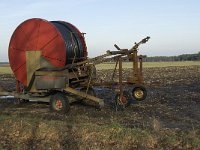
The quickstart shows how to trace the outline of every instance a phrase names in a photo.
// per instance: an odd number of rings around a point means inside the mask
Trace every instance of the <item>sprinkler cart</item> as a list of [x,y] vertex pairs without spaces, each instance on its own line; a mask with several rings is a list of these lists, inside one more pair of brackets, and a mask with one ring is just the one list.
[[[9,60],[10,66],[16,79],[16,91],[8,91],[0,87],[0,96],[13,96],[21,100],[35,100],[43,102],[50,102],[50,109],[53,111],[64,113],[68,112],[70,107],[70,103],[81,100],[86,99],[91,101],[97,103],[100,108],[104,106],[104,100],[96,97],[94,92],[93,87],[107,87],[112,89],[116,94],[114,99],[116,107],[123,108],[130,104],[130,98],[140,101],[146,99],[147,92],[143,84],[142,63],[142,56],[138,56],[138,47],[142,44],[146,43],[151,37],[146,37],[139,42],[134,44],[134,46],[130,49],[120,49],[117,45],[113,45],[118,49],[114,51],[107,50],[106,54],[91,58],[87,58],[87,49],[84,36],[75,26],[67,22],[61,21],[47,21],[43,19],[35,18],[25,21],[16,28],[11,38],[9,46]],[[96,70],[95,65],[106,62],[109,62],[114,61],[116,65],[113,71],[111,82],[103,82],[105,81],[97,82],[96,79]],[[122,80],[123,61],[126,60],[133,62],[132,75],[125,81]],[[119,74],[119,78],[117,82],[113,80],[117,71]],[[131,92],[128,92],[125,87],[127,85],[132,87]]]

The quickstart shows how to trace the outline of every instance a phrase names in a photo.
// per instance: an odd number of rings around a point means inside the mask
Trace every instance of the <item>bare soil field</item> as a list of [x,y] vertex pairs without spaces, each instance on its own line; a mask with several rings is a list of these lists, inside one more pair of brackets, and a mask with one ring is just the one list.
[[[116,111],[112,107],[112,100],[113,93],[109,89],[103,88],[94,88],[99,98],[105,98],[106,106],[100,111],[91,106],[78,103],[72,104],[70,112],[65,115],[50,112],[48,104],[28,103],[20,104],[14,104],[13,100],[0,99],[0,149],[85,149],[162,149],[200,149],[200,66],[196,66],[191,66],[144,68],[145,85],[148,91],[147,99],[139,103],[134,103],[123,111]],[[13,75],[5,74],[0,74],[0,86],[9,90],[14,90],[15,86],[15,81]],[[103,79],[109,80],[112,70],[97,70],[98,80]],[[126,77],[131,73],[131,69],[126,69],[122,71]]]

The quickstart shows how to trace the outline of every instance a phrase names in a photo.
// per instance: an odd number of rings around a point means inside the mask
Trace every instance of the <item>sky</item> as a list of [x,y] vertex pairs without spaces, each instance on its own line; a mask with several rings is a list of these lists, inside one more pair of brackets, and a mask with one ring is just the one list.
[[113,45],[116,44],[121,48],[131,48],[135,42],[139,41],[147,36],[151,37],[148,43],[144,44],[140,48],[138,53],[149,56],[170,56],[191,53],[196,53],[200,51],[200,0],[22,0],[1,0],[0,5],[0,61],[8,61],[8,45],[13,32],[19,24],[28,19],[33,18],[42,18],[50,21],[63,20],[71,23],[78,27],[81,32],[87,33],[85,36],[89,57],[94,57],[103,54],[108,50],[115,50]]

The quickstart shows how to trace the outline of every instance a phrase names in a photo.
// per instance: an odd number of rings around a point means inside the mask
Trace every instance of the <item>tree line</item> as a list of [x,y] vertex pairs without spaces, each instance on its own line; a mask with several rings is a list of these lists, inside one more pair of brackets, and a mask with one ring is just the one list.
[[200,61],[200,52],[199,52],[195,54],[184,54],[176,56],[157,56],[149,57],[145,55],[143,56],[143,60],[147,62],[152,62],[167,61]]
[[[146,55],[142,55],[144,63],[145,62],[153,62],[168,61],[200,61],[200,52],[199,52],[195,54],[184,54],[176,56],[157,56],[149,57]],[[9,64],[9,62],[0,62],[0,65],[5,64]],[[111,62],[113,61],[115,60],[111,60]],[[126,59],[125,61],[127,61]]]

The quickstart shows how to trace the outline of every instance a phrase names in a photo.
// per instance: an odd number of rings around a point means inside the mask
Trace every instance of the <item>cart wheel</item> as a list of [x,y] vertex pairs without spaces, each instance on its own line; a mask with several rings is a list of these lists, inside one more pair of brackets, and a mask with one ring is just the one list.
[[146,99],[147,93],[146,88],[142,86],[137,86],[133,88],[132,93],[133,98],[138,101],[142,101],[142,100]]
[[120,110],[121,109],[122,110],[129,106],[131,102],[131,96],[129,92],[127,91],[123,91],[123,95],[121,99],[120,97],[120,93],[117,93],[115,97],[115,104],[116,110]]
[[65,95],[61,93],[56,93],[56,94],[51,96],[50,101],[50,110],[53,111],[61,113],[67,113],[69,111],[70,107],[69,102]]

